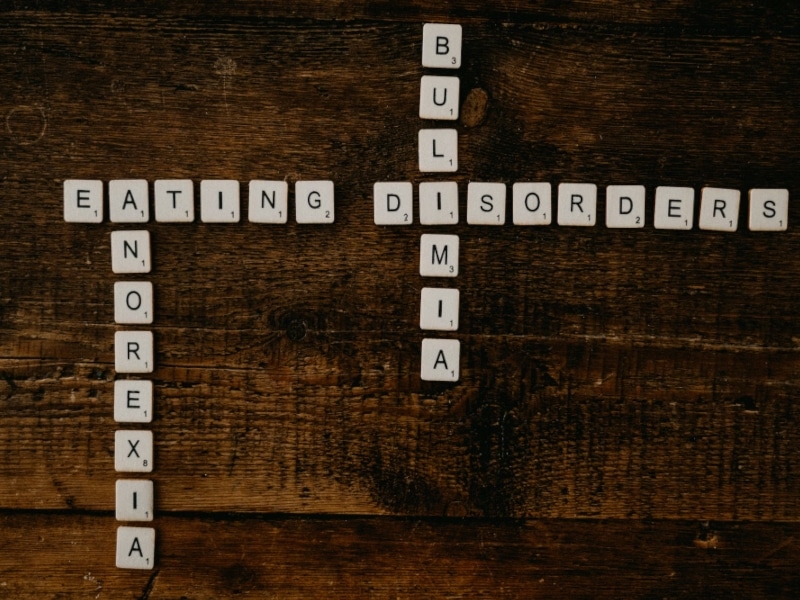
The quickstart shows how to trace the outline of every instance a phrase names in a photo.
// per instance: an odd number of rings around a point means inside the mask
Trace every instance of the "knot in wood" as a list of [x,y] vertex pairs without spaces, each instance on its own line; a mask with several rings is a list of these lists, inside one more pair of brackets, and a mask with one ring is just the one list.
[[466,127],[475,127],[483,123],[487,115],[489,99],[488,94],[481,88],[473,88],[467,95],[461,108],[461,122]]
[[292,319],[287,325],[285,331],[290,340],[295,341],[300,341],[304,339],[306,335],[307,329],[306,323],[300,319]]

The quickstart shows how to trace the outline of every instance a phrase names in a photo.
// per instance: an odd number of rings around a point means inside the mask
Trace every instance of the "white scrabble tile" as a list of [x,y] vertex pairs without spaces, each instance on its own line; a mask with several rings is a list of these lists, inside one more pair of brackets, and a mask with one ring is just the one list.
[[112,271],[118,274],[141,273],[149,273],[151,269],[151,256],[150,233],[146,230],[120,230],[111,232]]
[[114,282],[114,305],[115,323],[122,324],[150,324],[153,320],[153,287],[151,282]]
[[460,341],[451,339],[433,339],[427,338],[422,340],[421,355],[421,379],[425,381],[438,381],[455,382],[459,380],[460,374]]
[[194,188],[192,180],[184,179],[169,179],[167,180],[155,180],[154,185],[154,196],[155,216],[156,222],[193,222],[195,217]]
[[655,193],[654,227],[658,229],[679,230],[691,230],[694,222],[694,189],[689,187],[658,186]]
[[645,187],[638,185],[611,185],[606,187],[606,224],[608,228],[643,228],[645,220]]
[[560,183],[558,190],[558,210],[557,221],[560,226],[594,226],[596,222],[597,188],[596,184],[576,183]]
[[699,222],[700,230],[723,231],[732,232],[737,230],[740,200],[740,190],[707,187],[702,189]]
[[65,222],[84,223],[102,223],[104,214],[103,207],[103,182],[99,180],[86,180],[68,179],[63,182],[64,202],[64,218]]
[[425,76],[421,77],[419,116],[422,119],[445,120],[457,120],[459,115],[459,105],[460,81],[458,77],[440,76]]
[[116,567],[123,569],[137,569],[148,570],[153,568],[155,563],[155,528],[122,526],[117,529],[116,562]]
[[302,224],[329,224],[334,222],[334,183],[328,179],[318,181],[296,181],[295,186],[296,222]]
[[288,185],[286,181],[268,180],[252,180],[249,184],[249,195],[248,216],[249,222],[260,223],[283,224],[288,222]]
[[116,507],[115,516],[117,521],[152,521],[154,512],[154,485],[152,480],[132,479],[117,479],[116,484]]
[[114,418],[115,422],[134,423],[148,423],[152,421],[153,413],[153,382],[149,380],[116,380],[114,386]]
[[470,182],[468,186],[467,201],[467,223],[483,225],[504,225],[506,216],[506,186],[502,183]]
[[153,436],[152,431],[142,430],[116,430],[115,435],[115,472],[151,472],[153,468]]
[[202,180],[200,184],[200,207],[201,221],[205,223],[238,223],[240,219],[240,203],[239,182],[235,180]]
[[458,135],[456,129],[420,129],[418,136],[418,148],[419,168],[421,172],[455,172],[458,168]]
[[413,223],[413,185],[409,182],[375,182],[373,189],[374,221],[376,225],[409,225]]
[[461,65],[462,29],[461,25],[436,23],[425,23],[423,29],[422,66],[430,68],[458,69]]
[[549,225],[552,221],[551,184],[544,182],[518,182],[513,185],[512,192],[512,217],[514,225]]
[[754,231],[786,231],[788,226],[788,217],[789,195],[788,189],[756,189],[749,190],[749,230]]
[[110,221],[117,223],[133,223],[148,222],[150,218],[148,184],[147,180],[141,179],[129,179],[125,180],[110,180],[108,186],[109,208]]
[[426,277],[454,277],[458,276],[459,254],[459,237],[455,235],[431,234],[422,234],[420,244],[420,275]]
[[154,352],[153,335],[151,331],[116,331],[115,336],[115,370],[119,373],[152,373],[154,366]]
[[420,329],[427,330],[456,331],[459,325],[459,310],[460,294],[458,289],[448,288],[426,288],[421,289],[420,322]]
[[420,224],[425,225],[455,225],[459,222],[458,186],[456,182],[423,182],[419,184],[419,206]]

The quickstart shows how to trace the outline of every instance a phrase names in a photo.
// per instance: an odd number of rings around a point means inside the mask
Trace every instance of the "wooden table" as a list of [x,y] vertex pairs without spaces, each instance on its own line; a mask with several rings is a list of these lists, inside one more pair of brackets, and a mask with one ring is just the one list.
[[[749,232],[747,193],[751,188],[787,188],[791,199],[800,195],[800,10],[796,2],[597,1],[329,2],[52,2],[0,5],[0,217],[0,598],[797,598],[800,590],[800,205],[791,202],[787,232]],[[154,433],[157,547],[155,568],[145,571],[116,569],[114,437],[113,396],[115,311],[109,233],[130,228],[148,229],[152,238],[156,360]],[[337,219],[333,225],[270,224],[236,223],[67,224],[62,217],[64,179],[135,179],[203,179],[239,180],[244,200],[251,179],[334,181]],[[463,25],[460,135],[457,174],[419,173],[417,132],[445,124],[419,120],[422,30],[425,21]],[[468,181],[505,182],[510,195],[505,226],[472,225],[387,227],[374,225],[372,189],[377,181],[458,181],[464,210]],[[460,289],[460,324],[461,374],[458,383],[420,381],[419,289],[432,284]],[[512,225],[511,185],[528,181],[595,183],[600,191],[596,227]],[[733,232],[663,230],[652,227],[655,187],[709,187],[741,190],[740,226]],[[461,270],[454,280],[428,280],[418,275],[420,238],[425,232],[458,234]],[[641,230],[605,227],[605,188],[615,183],[647,186],[646,224]]]

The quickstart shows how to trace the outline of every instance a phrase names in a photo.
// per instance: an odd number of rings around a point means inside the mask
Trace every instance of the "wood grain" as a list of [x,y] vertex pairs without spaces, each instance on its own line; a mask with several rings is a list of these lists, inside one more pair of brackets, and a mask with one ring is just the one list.
[[[0,558],[0,594],[15,598],[202,598],[275,597],[397,598],[418,597],[486,598],[614,598],[625,597],[660,598],[735,597],[744,591],[751,598],[791,597],[798,587],[798,525],[781,524],[669,522],[523,521],[499,522],[447,520],[346,519],[340,520],[267,518],[243,515],[210,519],[193,516],[159,518],[157,532],[158,564],[153,571],[124,571],[113,568],[115,521],[106,516],[28,515],[10,517],[0,516],[4,533]],[[24,559],[33,552],[37,557],[37,577],[19,577],[28,567]]]
[[[595,2],[321,3],[293,3],[38,3],[35,9],[14,1],[0,6],[0,217],[6,228],[0,238],[0,537],[0,597],[82,596],[221,597],[247,591],[263,596],[309,597],[332,582],[330,597],[448,596],[537,597],[662,597],[787,596],[798,584],[790,567],[800,510],[800,417],[798,410],[800,315],[800,205],[791,202],[787,233],[748,232],[746,190],[757,186],[800,192],[800,86],[800,10],[792,3]],[[160,571],[155,575],[118,573],[91,540],[113,543],[113,384],[114,344],[113,289],[109,234],[136,225],[64,223],[61,186],[66,178],[174,178],[239,180],[244,199],[249,179],[332,179],[336,187],[336,222],[330,226],[262,225],[246,222],[227,225],[147,223],[154,244],[151,280],[155,288],[156,392],[156,481]],[[378,181],[446,179],[417,171],[418,93],[422,22],[426,20],[461,22],[464,28],[459,164],[462,223],[452,227],[376,227],[372,220],[372,185]],[[467,184],[472,181],[593,182],[600,189],[597,227],[514,227],[488,227],[464,225]],[[462,343],[461,381],[453,385],[420,381],[419,294],[424,285],[459,287]],[[744,192],[736,233],[653,229],[653,191],[659,185],[732,187]],[[424,232],[456,233],[461,240],[460,273],[455,280],[424,279],[418,275],[419,239]],[[638,183],[647,187],[646,227],[635,232],[604,227],[605,185]],[[23,564],[58,565],[65,553],[51,539],[71,539],[81,550],[81,561],[33,582],[19,574]],[[696,530],[705,520],[724,521],[726,546],[699,549],[710,535]],[[484,558],[487,538],[497,539],[491,560]],[[222,549],[205,555],[209,535]]]

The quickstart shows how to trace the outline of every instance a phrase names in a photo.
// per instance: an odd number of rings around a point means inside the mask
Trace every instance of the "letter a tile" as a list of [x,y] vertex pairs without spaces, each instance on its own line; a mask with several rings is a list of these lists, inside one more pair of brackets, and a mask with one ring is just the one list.
[[421,362],[421,380],[426,381],[440,381],[455,382],[459,380],[460,372],[460,341],[451,339],[428,339],[422,339]]
[[128,569],[152,569],[155,562],[155,529],[142,527],[118,527],[117,532],[116,561],[117,568]]

